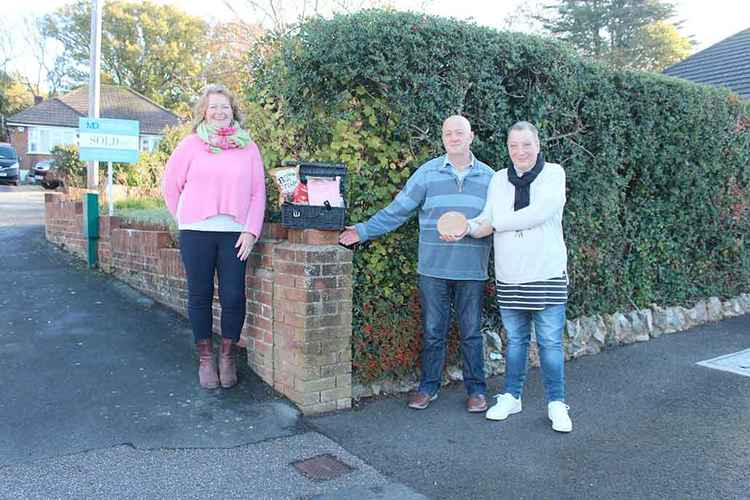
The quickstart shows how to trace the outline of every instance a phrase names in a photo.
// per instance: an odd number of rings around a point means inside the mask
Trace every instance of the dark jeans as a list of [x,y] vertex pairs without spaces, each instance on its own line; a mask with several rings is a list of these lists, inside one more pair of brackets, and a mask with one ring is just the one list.
[[212,306],[214,291],[214,276],[218,272],[219,298],[221,309],[221,336],[235,341],[239,340],[244,321],[246,310],[245,279],[246,261],[241,261],[237,256],[238,249],[233,248],[239,236],[238,232],[221,232],[180,230],[180,250],[187,277],[188,293],[188,314],[193,331],[195,341],[210,338],[212,333]]
[[421,357],[421,381],[418,391],[432,395],[439,391],[446,355],[446,342],[451,316],[451,302],[455,309],[461,337],[460,347],[463,361],[463,378],[468,395],[485,394],[486,384],[484,370],[483,342],[480,327],[485,285],[485,281],[463,280],[448,280],[419,275],[419,285],[424,334]]

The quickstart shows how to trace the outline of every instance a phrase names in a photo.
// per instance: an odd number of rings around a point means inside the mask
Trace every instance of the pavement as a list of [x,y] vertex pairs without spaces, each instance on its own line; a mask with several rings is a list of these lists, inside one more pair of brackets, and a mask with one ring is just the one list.
[[[460,385],[447,386],[426,411],[408,410],[402,395],[361,400],[352,410],[312,418],[301,416],[294,406],[243,366],[238,387],[203,391],[196,385],[196,361],[187,320],[103,273],[90,271],[79,261],[45,241],[41,189],[0,187],[0,252],[6,267],[0,275],[0,491],[0,499],[104,498],[403,499],[535,499],[539,498],[676,499],[750,499],[750,377],[700,366],[697,362],[750,348],[750,316],[739,317],[573,361],[566,365],[568,396],[574,427],[572,434],[554,433],[548,424],[538,370],[530,370],[522,412],[502,423],[465,412],[465,395]],[[327,453],[348,465],[350,470],[332,480],[313,480],[294,468],[296,462]],[[502,389],[502,376],[489,381],[491,394]]]

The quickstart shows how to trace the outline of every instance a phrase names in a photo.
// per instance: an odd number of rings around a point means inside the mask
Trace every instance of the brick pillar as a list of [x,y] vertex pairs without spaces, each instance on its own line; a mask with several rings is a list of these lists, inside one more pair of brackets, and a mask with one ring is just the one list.
[[248,268],[246,280],[247,312],[244,329],[241,338],[241,345],[247,346],[248,362],[253,371],[268,385],[273,386],[275,376],[273,354],[275,337],[273,328],[274,318],[274,308],[273,295],[275,275],[274,264],[274,248],[280,244],[286,243],[287,231],[277,223],[265,223],[260,239],[254,247],[248,262]]
[[313,414],[351,407],[352,252],[338,245],[338,231],[300,230],[288,230],[288,241],[274,247],[273,264],[275,273],[273,299],[274,363],[274,388],[296,403],[305,414]]

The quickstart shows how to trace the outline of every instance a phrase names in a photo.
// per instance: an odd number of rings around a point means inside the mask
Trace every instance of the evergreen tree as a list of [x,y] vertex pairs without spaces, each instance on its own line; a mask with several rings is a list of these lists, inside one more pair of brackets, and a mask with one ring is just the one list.
[[688,55],[692,44],[689,38],[680,35],[677,31],[678,26],[668,21],[676,14],[674,3],[659,0],[561,0],[557,3],[544,5],[549,14],[538,17],[547,31],[576,48],[581,54],[619,66],[648,70],[658,70]]

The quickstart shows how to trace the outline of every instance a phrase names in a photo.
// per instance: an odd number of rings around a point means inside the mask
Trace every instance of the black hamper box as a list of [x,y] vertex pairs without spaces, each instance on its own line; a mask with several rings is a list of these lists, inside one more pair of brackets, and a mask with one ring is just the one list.
[[281,220],[282,226],[287,228],[340,230],[344,228],[346,215],[347,181],[346,167],[342,164],[330,164],[311,162],[286,162],[286,165],[298,165],[300,181],[307,183],[307,177],[340,177],[340,190],[345,207],[299,205],[288,202],[284,202],[281,207]]

